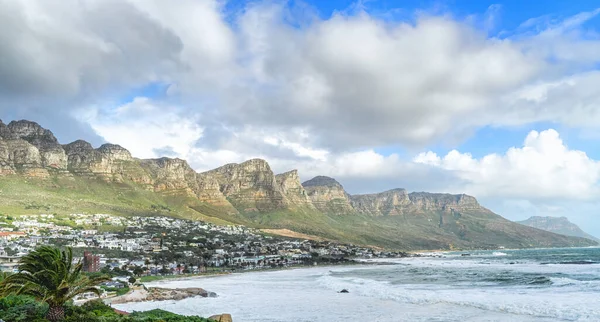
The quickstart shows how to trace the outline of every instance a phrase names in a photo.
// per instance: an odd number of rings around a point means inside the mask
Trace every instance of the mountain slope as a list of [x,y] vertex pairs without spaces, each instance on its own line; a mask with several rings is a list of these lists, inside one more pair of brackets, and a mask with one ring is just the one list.
[[578,237],[585,238],[596,241],[600,241],[599,239],[585,232],[579,227],[575,224],[571,222],[565,217],[553,217],[549,216],[545,217],[537,216],[533,216],[523,221],[518,221],[518,223],[528,226],[547,231],[568,236]]
[[375,194],[351,196],[334,178],[318,176],[301,184],[296,170],[276,175],[265,160],[255,159],[238,164],[230,164],[202,173],[195,172],[185,160],[166,158],[138,160],[122,147],[114,144],[105,144],[96,149],[82,139],[62,146],[50,131],[31,121],[17,121],[6,125],[0,121],[0,212],[5,214],[103,212],[126,215],[165,215],[204,220],[220,223],[237,223],[259,228],[286,229],[345,242],[401,249],[440,249],[465,248],[589,246],[595,243],[586,239],[555,234],[511,222],[483,207],[472,196],[428,193],[409,193],[402,188]]

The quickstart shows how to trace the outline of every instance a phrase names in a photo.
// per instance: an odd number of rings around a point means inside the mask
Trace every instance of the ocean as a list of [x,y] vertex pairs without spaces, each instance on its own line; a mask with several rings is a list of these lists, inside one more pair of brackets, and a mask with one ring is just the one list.
[[[222,313],[231,313],[235,322],[296,321],[300,322],[327,321],[501,321],[600,321],[600,248],[564,248],[560,249],[544,249],[432,253],[430,257],[420,257],[369,261],[375,265],[325,267],[244,273],[225,276],[196,278],[184,280],[156,282],[148,285],[168,288],[187,287],[201,287],[218,294],[218,298],[191,298],[179,301],[129,303],[113,306],[126,311],[160,308],[180,314],[207,316]],[[346,288],[350,293],[337,293]]]

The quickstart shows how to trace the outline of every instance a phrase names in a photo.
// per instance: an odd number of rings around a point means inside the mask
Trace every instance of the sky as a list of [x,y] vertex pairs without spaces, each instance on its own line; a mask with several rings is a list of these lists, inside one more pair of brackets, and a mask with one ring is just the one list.
[[0,94],[0,117],[4,121],[29,118],[52,130],[63,144],[82,138],[97,146],[105,142],[119,143],[141,159],[164,156],[184,158],[197,172],[253,158],[265,158],[276,173],[297,168],[303,181],[320,174],[337,178],[350,193],[371,193],[399,187],[414,191],[465,193],[476,196],[481,204],[510,220],[522,220],[532,216],[565,216],[592,234],[600,237],[600,90],[600,10],[597,1],[438,1],[416,0],[327,1],[125,0],[0,0]]

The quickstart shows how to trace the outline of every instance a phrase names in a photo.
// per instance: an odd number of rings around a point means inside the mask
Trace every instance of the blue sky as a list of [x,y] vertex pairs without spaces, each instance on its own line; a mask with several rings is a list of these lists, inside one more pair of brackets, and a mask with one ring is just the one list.
[[600,5],[595,1],[313,1],[269,1],[181,0],[167,3],[159,0],[87,1],[66,0],[53,3],[42,1],[0,3],[0,12],[7,13],[0,41],[14,44],[0,49],[0,117],[4,120],[27,118],[52,129],[63,143],[82,138],[96,145],[106,142],[121,144],[139,158],[159,157],[164,153],[185,159],[198,171],[257,157],[266,159],[277,173],[297,168],[303,180],[319,174],[335,177],[353,194],[403,187],[412,190],[471,194],[500,215],[516,220],[533,215],[566,216],[599,236],[600,160],[600,93],[596,88],[600,80]]

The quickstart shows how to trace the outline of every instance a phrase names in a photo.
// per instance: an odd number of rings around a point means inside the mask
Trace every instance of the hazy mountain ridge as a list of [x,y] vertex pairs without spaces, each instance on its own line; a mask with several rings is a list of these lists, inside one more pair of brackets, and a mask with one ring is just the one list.
[[598,242],[600,239],[589,234],[584,231],[577,225],[569,221],[566,217],[537,216],[533,216],[523,221],[518,221],[518,223],[528,226],[547,231],[568,236],[578,237],[590,239]]
[[[182,196],[194,201],[187,206],[199,215],[264,228],[286,228],[346,241],[408,249],[467,247],[472,248],[505,246],[514,247],[584,246],[594,244],[588,240],[558,235],[512,223],[482,206],[472,196],[417,192],[409,193],[403,189],[395,189],[375,194],[351,195],[333,178],[318,176],[301,184],[296,170],[275,175],[266,161],[257,158],[238,164],[230,164],[202,173],[195,172],[185,160],[174,158],[136,159],[123,147],[113,144],[105,144],[95,149],[87,142],[80,140],[64,145],[59,144],[53,134],[36,123],[24,120],[5,124],[0,121],[0,173],[4,175],[45,180],[88,178],[105,182],[111,190],[128,191],[139,189],[159,194],[163,198]],[[132,207],[143,204],[136,200],[137,193],[125,200],[120,196],[108,199],[126,203]],[[113,201],[104,201],[96,207],[111,209]],[[26,180],[20,183],[25,190],[36,192]],[[64,188],[65,182],[54,184],[51,189]],[[186,216],[196,216],[189,209],[183,208]]]

